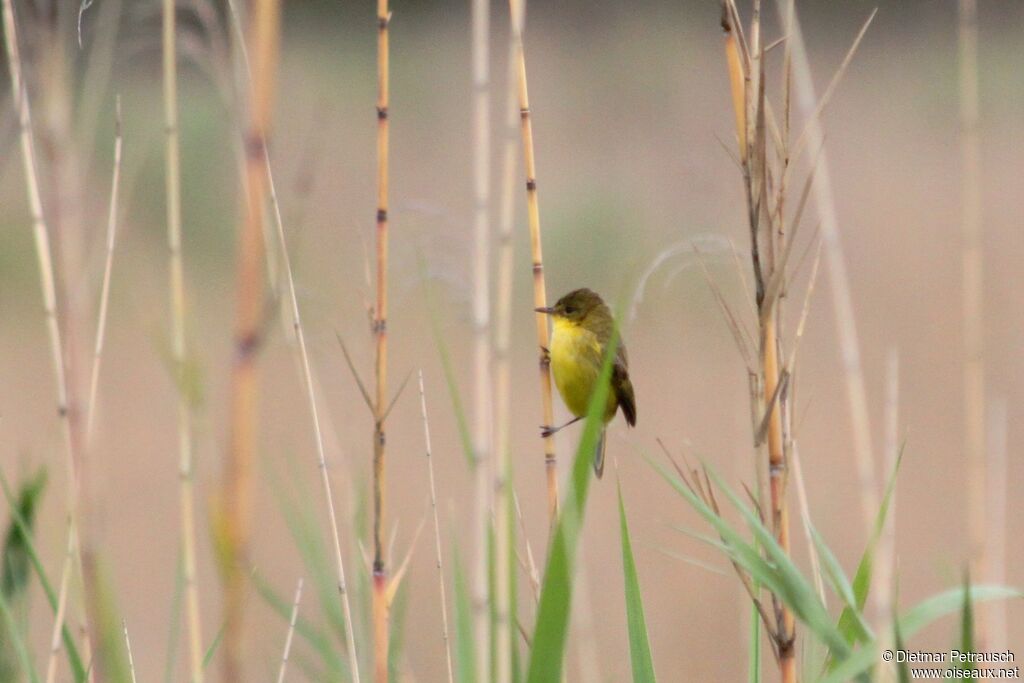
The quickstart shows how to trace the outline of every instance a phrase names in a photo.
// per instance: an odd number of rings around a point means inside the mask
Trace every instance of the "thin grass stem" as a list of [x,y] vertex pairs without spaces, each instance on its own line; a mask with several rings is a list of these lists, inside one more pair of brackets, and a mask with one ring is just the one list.
[[[34,144],[32,118],[27,86],[23,78],[16,19],[12,0],[2,0],[4,40],[11,86],[11,98],[17,112],[22,162],[43,300],[44,310],[57,396],[57,409],[69,475],[68,499],[69,535],[77,538],[80,509],[79,502],[82,486],[79,442],[70,397],[69,376],[58,316],[56,280],[49,231],[43,209],[40,188],[40,179]],[[86,610],[86,632],[83,647],[87,661],[93,662],[91,643],[97,626],[90,609],[96,588],[91,571],[83,571],[83,558],[80,544],[76,542],[73,546],[78,570],[83,579]],[[101,659],[95,666],[102,676],[104,663]]]
[[418,374],[421,409],[423,424],[426,456],[427,460],[431,507],[434,527],[435,541],[436,563],[438,571],[442,621],[442,637],[445,650],[448,678],[449,683],[453,683],[454,675],[449,637],[449,630],[447,610],[447,601],[442,559],[441,539],[437,509],[436,489],[429,427],[422,370]]
[[301,598],[303,586],[303,581],[301,577],[298,581],[290,615],[289,624],[277,679],[277,683],[284,683],[290,652],[295,631],[298,614],[299,605]]
[[106,244],[106,251],[97,326],[87,405],[86,438],[87,449],[91,444],[94,432],[95,418],[97,410],[96,402],[100,369],[104,345],[114,250],[116,242],[118,203],[118,198],[122,161],[122,152],[123,144],[120,96],[117,96],[115,106],[115,129],[114,162],[108,213]]
[[129,671],[132,683],[137,683],[137,679],[133,654],[126,621],[122,618],[122,628],[126,651],[128,659]]
[[203,679],[203,651],[200,604],[196,573],[196,556],[195,501],[193,471],[191,408],[185,386],[187,354],[185,327],[185,298],[182,244],[179,132],[178,127],[176,24],[176,9],[174,0],[162,0],[162,43],[164,107],[166,140],[165,159],[167,222],[169,253],[169,278],[172,357],[177,395],[177,415],[180,525],[185,600],[188,629],[190,682],[201,683]]

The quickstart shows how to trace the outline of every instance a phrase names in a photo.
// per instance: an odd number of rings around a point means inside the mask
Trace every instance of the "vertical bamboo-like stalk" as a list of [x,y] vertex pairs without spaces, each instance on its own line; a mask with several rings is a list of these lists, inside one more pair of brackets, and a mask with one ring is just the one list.
[[[767,410],[765,438],[768,458],[768,498],[770,524],[779,546],[788,554],[790,550],[788,507],[786,499],[788,468],[783,413],[786,390],[778,384],[783,379],[780,355],[778,296],[766,290],[766,283],[777,276],[774,269],[786,267],[775,263],[775,248],[768,248],[764,254],[760,248],[774,243],[776,231],[766,199],[770,173],[765,129],[766,107],[764,71],[760,21],[760,0],[755,0],[751,22],[749,47],[742,49],[735,33],[737,29],[735,5],[729,0],[723,2],[722,27],[725,33],[725,48],[744,177],[750,227],[752,264],[754,273],[760,332],[760,349],[759,354],[762,394],[757,401]],[[776,620],[774,635],[782,682],[793,683],[798,679],[795,645],[795,619],[790,609],[773,595]],[[740,98],[740,83],[744,86]]]
[[[299,363],[307,395],[317,451],[317,462],[325,497],[334,551],[338,590],[340,595],[345,623],[346,646],[352,683],[360,683],[360,678],[351,611],[333,492],[327,467],[325,441],[317,400],[317,393],[296,292],[295,282],[276,190],[269,151],[264,149],[264,166],[268,191],[277,241],[283,268],[291,312],[292,328],[299,353]],[[245,65],[248,89],[252,88],[253,79],[248,52],[244,42],[244,32],[234,0],[229,0],[229,8],[240,37],[239,46]],[[272,271],[268,257],[268,269]]]
[[377,243],[376,302],[374,311],[373,330],[376,348],[375,376],[376,382],[373,446],[373,507],[374,511],[373,532],[374,549],[373,564],[373,594],[372,607],[374,627],[374,660],[375,682],[384,683],[388,678],[388,649],[389,627],[388,582],[382,535],[385,521],[385,429],[384,422],[387,403],[387,324],[388,298],[387,284],[388,262],[388,169],[389,147],[389,41],[388,28],[390,17],[387,0],[377,0],[378,43],[377,48],[378,75],[377,114],[378,123],[377,146],[377,204],[376,221]]
[[189,646],[189,669],[191,683],[200,683],[203,679],[203,650],[198,589],[196,575],[196,542],[192,447],[191,409],[185,385],[186,346],[185,333],[185,302],[182,245],[179,137],[178,123],[175,0],[163,0],[162,34],[163,80],[166,143],[165,158],[167,224],[169,252],[169,277],[172,349],[177,395],[177,421],[181,543]]
[[[514,50],[513,64],[516,71],[524,162],[526,175],[527,211],[530,235],[535,309],[547,306],[546,287],[544,273],[541,232],[532,124],[529,101],[523,34],[525,14],[525,0],[509,0]],[[554,425],[549,351],[549,332],[547,316],[538,312],[535,317],[538,343],[540,350],[538,365],[540,378],[542,417],[543,425]],[[553,434],[544,437],[544,454],[547,482],[549,525],[552,530],[559,510],[556,452]]]
[[238,241],[236,281],[236,311],[230,411],[231,431],[224,476],[222,504],[223,540],[225,544],[224,676],[227,681],[242,680],[243,670],[241,656],[244,617],[245,573],[243,565],[247,555],[252,502],[252,467],[255,451],[257,424],[257,393],[256,356],[259,345],[263,306],[263,264],[265,256],[263,237],[264,202],[267,196],[266,149],[272,114],[280,32],[280,5],[278,0],[261,0],[254,5],[249,36],[253,79],[245,141],[247,206],[242,219]]
[[495,660],[496,664],[495,679],[498,683],[509,683],[512,674],[511,665],[512,627],[510,623],[510,560],[512,556],[511,535],[510,460],[509,456],[510,442],[511,370],[509,355],[511,343],[511,327],[514,254],[513,228],[516,168],[517,126],[517,90],[515,86],[516,72],[512,58],[514,51],[510,43],[509,77],[507,87],[506,121],[502,158],[502,192],[500,208],[496,317],[494,343],[495,385],[494,478],[495,561]]
[[181,549],[188,633],[188,650],[189,680],[199,683],[203,682],[203,638],[196,573],[196,496],[193,481],[193,438],[191,434],[191,410],[184,384],[185,360],[185,311],[184,270],[181,259],[181,174],[178,147],[178,91],[175,0],[164,0],[163,6],[164,118],[166,136],[167,231],[170,265],[171,343],[178,404],[178,472],[181,524]]
[[474,331],[474,471],[475,481],[473,527],[475,551],[472,591],[473,624],[476,659],[476,676],[479,681],[490,680],[489,669],[490,611],[488,601],[488,553],[489,506],[491,427],[491,349],[489,336],[490,328],[490,170],[491,156],[490,133],[489,0],[471,0],[472,42],[474,215],[473,315]]
[[[978,127],[978,47],[977,0],[960,0],[958,6],[959,80],[959,100],[962,196],[961,200],[963,292],[965,448],[967,471],[970,574],[980,580],[987,580],[988,574],[986,551],[986,506],[988,494],[986,487],[985,401],[983,348],[984,340],[981,172]],[[986,619],[979,619],[976,638],[983,643]]]
[[[762,324],[762,368],[764,375],[764,397],[770,411],[767,440],[769,461],[769,486],[772,526],[776,539],[783,551],[789,554],[790,550],[788,507],[786,500],[786,489],[788,465],[783,446],[783,436],[781,410],[778,400],[772,401],[778,387],[779,377],[777,326],[775,312],[770,312]],[[779,655],[781,675],[784,683],[795,682],[797,678],[795,642],[795,620],[791,610],[781,604],[777,610],[779,625]]]

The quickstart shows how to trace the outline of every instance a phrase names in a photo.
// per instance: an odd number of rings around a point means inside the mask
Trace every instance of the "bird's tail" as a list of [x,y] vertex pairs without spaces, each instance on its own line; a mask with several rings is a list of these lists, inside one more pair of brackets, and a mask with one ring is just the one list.
[[601,479],[603,472],[605,460],[606,442],[606,431],[602,429],[595,451],[593,463],[593,467],[597,478]]

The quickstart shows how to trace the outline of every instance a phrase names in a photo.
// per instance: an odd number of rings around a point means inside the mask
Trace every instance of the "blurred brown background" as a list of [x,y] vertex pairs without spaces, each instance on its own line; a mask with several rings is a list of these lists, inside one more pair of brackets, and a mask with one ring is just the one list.
[[[960,165],[957,112],[956,3],[885,1],[823,119],[868,388],[876,459],[882,455],[885,358],[891,348],[899,351],[900,431],[907,443],[896,508],[900,599],[905,606],[959,581],[966,555],[961,310]],[[732,146],[733,122],[715,2],[531,3],[527,43],[549,295],[586,284],[613,300],[632,296],[640,273],[665,249],[696,238],[747,246],[741,179],[716,137]],[[738,680],[743,674],[748,609],[737,581],[666,556],[662,549],[728,568],[715,552],[668,527],[703,525],[643,459],[660,456],[655,439],[705,458],[735,483],[754,478],[745,373],[695,259],[684,253],[656,271],[625,328],[640,413],[636,430],[612,427],[609,476],[592,489],[583,549],[584,597],[590,610],[595,649],[569,652],[571,681],[588,661],[609,682],[629,675],[614,480],[621,479],[646,599],[654,657],[664,680]],[[83,292],[90,339],[102,259],[114,92],[124,99],[126,156],[122,230],[115,255],[108,340],[100,386],[99,433],[92,471],[99,542],[131,634],[138,671],[148,680],[163,671],[178,545],[174,390],[163,359],[168,330],[158,23],[151,3],[127,3],[98,120],[97,159],[84,171],[86,278],[69,286]],[[307,333],[334,437],[327,443],[339,510],[348,520],[367,494],[372,426],[334,337],[344,335],[364,376],[372,374],[363,261],[373,244],[375,37],[371,3],[287,3],[279,97],[271,148]],[[455,538],[468,556],[471,488],[425,305],[421,256],[454,359],[470,357],[471,170],[468,6],[462,3],[394,3],[392,62],[392,377],[422,368],[425,372],[447,562]],[[207,514],[224,453],[239,183],[232,116],[208,74],[202,51],[181,66],[184,228],[190,343],[202,366],[206,396],[197,425],[197,478],[202,505],[200,578],[207,636],[219,628],[219,583],[212,557]],[[985,268],[985,353],[988,396],[1008,404],[1009,450],[1008,488],[1008,583],[1024,584],[1020,500],[1014,495],[1024,475],[1018,447],[1024,407],[1024,302],[1015,290],[1023,258],[1024,4],[997,0],[980,4],[980,88]],[[0,120],[0,313],[0,462],[10,478],[46,462],[52,474],[38,532],[48,570],[58,576],[64,542],[63,467],[50,363],[10,97]],[[828,289],[830,275],[823,270],[800,353],[798,434],[812,517],[850,573],[863,546],[848,413]],[[276,324],[260,359],[262,435],[254,563],[266,581],[288,596],[304,568],[273,491],[291,478],[326,531],[307,408],[291,350]],[[515,477],[534,551],[542,554],[546,527],[527,237],[520,196],[517,202],[513,420]],[[389,419],[389,482],[399,557],[429,509],[418,400],[407,390]],[[411,562],[405,668],[418,681],[442,680],[444,666],[430,525]],[[798,3],[820,94],[875,3]],[[286,626],[255,594],[249,604],[252,680],[265,680],[275,668]],[[493,5],[494,151],[500,152],[506,72],[506,6]],[[728,252],[711,250],[712,271],[737,309],[746,310]],[[30,608],[34,651],[42,658],[53,618],[38,595]],[[950,620],[926,632],[919,644],[943,648],[953,642]],[[1018,604],[1009,610],[1011,648],[1024,642],[1024,612]],[[568,429],[557,441],[564,471],[579,433]],[[95,38],[103,2],[86,14],[85,40]],[[318,621],[318,597],[309,589],[300,612]],[[798,562],[808,567],[803,538],[794,528]],[[471,377],[468,362],[458,377],[468,397]],[[349,543],[348,573],[362,559]]]

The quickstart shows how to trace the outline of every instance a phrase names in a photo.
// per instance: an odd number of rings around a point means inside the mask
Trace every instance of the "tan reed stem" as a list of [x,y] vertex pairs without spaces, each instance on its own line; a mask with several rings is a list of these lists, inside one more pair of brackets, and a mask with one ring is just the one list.
[[[316,389],[297,297],[292,265],[285,235],[269,151],[264,149],[264,166],[275,231],[283,265],[292,319],[292,327],[298,347],[301,371],[309,405],[317,451],[317,462],[326,501],[333,545],[337,582],[346,624],[346,646],[353,683],[359,683],[360,679],[351,611],[340,541],[339,527],[334,505],[332,488],[327,468],[325,442],[316,395]],[[239,45],[242,54],[249,89],[252,88],[253,77],[247,49],[242,35]],[[232,19],[241,35],[240,17],[234,0],[229,0]]]
[[[788,475],[788,465],[783,448],[781,409],[777,400],[772,404],[780,377],[777,352],[778,348],[777,331],[774,313],[770,313],[762,327],[763,343],[761,364],[764,375],[764,390],[765,404],[770,411],[767,440],[769,460],[769,491],[772,516],[772,527],[780,547],[789,555],[790,551],[788,508],[786,502],[786,487]],[[791,610],[781,604],[778,610],[779,657],[781,674],[783,683],[795,682],[797,678],[797,665],[795,647],[795,620]]]
[[191,408],[185,385],[185,370],[187,355],[185,332],[186,310],[182,253],[180,162],[178,120],[176,46],[176,20],[174,0],[162,0],[162,33],[163,77],[166,147],[165,158],[167,221],[169,253],[169,277],[172,348],[177,396],[177,416],[180,514],[183,573],[188,628],[190,681],[199,683],[203,680],[201,616],[196,571],[195,499],[193,477]]
[[511,665],[512,627],[510,623],[510,560],[513,550],[511,546],[511,499],[509,492],[511,471],[509,455],[510,443],[511,369],[510,363],[512,298],[514,272],[514,244],[513,235],[516,174],[516,150],[518,142],[516,74],[512,58],[515,50],[510,43],[505,130],[502,158],[502,192],[500,205],[496,319],[494,343],[495,383],[495,424],[493,453],[496,457],[494,472],[495,574],[495,660],[496,664],[495,679],[498,683],[509,683],[512,674]]
[[297,620],[299,605],[301,598],[303,583],[301,577],[298,581],[290,615],[289,625],[284,646],[284,649],[277,679],[277,683],[284,683],[286,671]]
[[224,678],[229,681],[243,680],[242,647],[246,573],[243,566],[247,559],[252,507],[252,468],[255,452],[258,408],[256,363],[263,317],[264,203],[267,196],[266,151],[272,114],[279,49],[280,5],[279,0],[261,0],[255,4],[250,26],[253,83],[245,141],[247,205],[239,231],[236,273],[236,311],[231,393],[231,432],[224,474],[221,520],[223,524],[225,597],[224,608]]
[[430,492],[431,508],[433,519],[435,539],[436,566],[438,571],[442,622],[442,636],[445,650],[448,678],[449,683],[453,683],[454,677],[449,635],[449,629],[447,611],[447,601],[442,559],[441,539],[437,509],[437,502],[431,443],[422,370],[418,374],[421,407]]
[[[767,103],[765,89],[760,0],[754,0],[750,31],[749,51],[741,59],[739,44],[734,32],[737,28],[737,14],[733,0],[727,0],[722,6],[722,23],[737,129],[740,148],[751,236],[751,252],[760,330],[759,357],[762,393],[756,402],[768,411],[766,441],[768,456],[768,481],[771,528],[781,548],[789,555],[790,549],[789,524],[786,491],[788,468],[783,413],[787,392],[779,384],[783,377],[779,358],[781,341],[779,337],[779,298],[766,287],[776,276],[776,228],[766,202],[770,180],[768,145],[765,127]],[[782,683],[793,683],[798,679],[795,643],[795,619],[790,609],[773,594],[776,622],[774,633]],[[743,100],[737,97],[737,83],[745,83]],[[777,277],[785,278],[782,270]]]
[[164,118],[166,132],[167,232],[170,266],[171,334],[171,351],[174,361],[175,387],[178,399],[178,471],[181,523],[181,550],[188,632],[188,659],[190,682],[203,683],[203,636],[196,568],[196,497],[193,479],[193,434],[191,430],[191,411],[185,386],[185,365],[186,359],[184,269],[181,257],[181,176],[178,137],[178,96],[175,0],[164,0],[163,6]]
[[[967,477],[970,574],[978,580],[987,580],[988,572],[986,546],[986,509],[988,493],[986,489],[986,434],[984,362],[984,271],[982,243],[983,225],[981,187],[981,165],[978,127],[979,107],[978,80],[978,33],[976,0],[958,0],[959,105],[962,197],[961,204],[964,359],[965,452],[967,464]],[[983,646],[987,619],[977,619],[975,637]]]
[[[87,450],[91,447],[94,421],[99,371],[104,341],[113,253],[115,243],[119,186],[122,154],[120,97],[115,106],[115,131],[114,164],[108,219],[106,258],[97,327],[88,403],[87,407],[88,411],[85,446]],[[48,658],[46,679],[47,683],[53,683],[56,674],[57,656],[62,644],[62,637],[65,621],[69,582],[72,566],[72,559],[77,553],[77,532],[74,525],[69,523],[67,551],[62,571],[56,614],[53,628],[51,632],[50,651]]]
[[69,517],[68,524],[68,537],[65,558],[62,568],[58,599],[53,628],[51,632],[50,648],[47,663],[46,683],[54,683],[57,667],[57,657],[62,645],[63,630],[65,622],[69,587],[76,547],[75,528]]
[[492,405],[490,322],[490,192],[491,177],[489,27],[490,21],[489,0],[471,0],[472,43],[474,217],[473,310],[474,332],[474,514],[473,527],[475,551],[472,591],[473,624],[476,659],[476,678],[480,681],[490,680],[490,619],[488,563],[490,463]]
[[[517,72],[518,94],[526,182],[528,223],[530,234],[535,308],[547,306],[542,249],[541,229],[537,188],[537,179],[523,37],[525,13],[525,0],[509,0],[514,49],[514,64]],[[549,332],[547,316],[538,312],[535,316],[538,344],[540,348],[538,363],[541,391],[542,420],[544,425],[554,425],[549,350]],[[559,511],[557,462],[553,435],[544,437],[544,456],[547,480],[549,526],[552,530]]]
[[385,683],[388,678],[389,615],[387,574],[382,533],[385,523],[385,432],[384,421],[387,408],[387,327],[388,297],[387,284],[388,262],[388,171],[389,145],[389,39],[388,28],[390,17],[387,0],[377,0],[378,42],[377,46],[378,88],[376,109],[378,122],[377,143],[377,198],[376,229],[377,281],[373,325],[376,347],[373,457],[374,511],[373,533],[374,547],[373,574],[374,670],[376,683]]
[[[57,411],[60,424],[69,474],[68,501],[69,538],[84,585],[86,612],[86,630],[83,646],[87,661],[101,678],[106,668],[102,658],[93,663],[91,646],[97,625],[91,608],[96,589],[93,572],[83,571],[81,545],[78,541],[79,500],[82,487],[79,439],[74,423],[68,370],[66,364],[58,316],[55,274],[48,228],[43,210],[38,169],[32,131],[32,121],[28,90],[23,78],[16,22],[12,0],[2,0],[4,40],[11,86],[12,101],[18,113],[19,140],[36,253],[57,396]],[[90,668],[90,681],[94,674]]]

